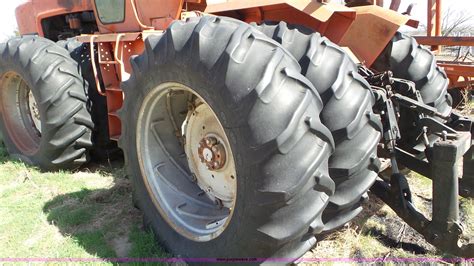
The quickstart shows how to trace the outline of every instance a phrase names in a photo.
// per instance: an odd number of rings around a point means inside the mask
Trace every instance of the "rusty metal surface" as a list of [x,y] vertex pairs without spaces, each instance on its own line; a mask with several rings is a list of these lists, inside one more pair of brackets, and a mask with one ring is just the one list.
[[[431,50],[435,53],[439,52],[441,46],[474,46],[474,37],[463,37],[441,36],[442,22],[442,0],[427,0],[428,3],[427,8],[427,36],[414,36],[419,44],[431,46]],[[471,89],[474,82],[474,65],[461,62],[462,63],[450,62],[439,62],[438,65],[444,68],[450,82],[449,88],[464,88]]]
[[[427,29],[426,31],[428,36],[441,36],[442,19],[441,16],[441,0],[427,0]],[[439,50],[439,46],[434,44],[431,48],[432,51],[437,51]]]
[[257,1],[251,0],[228,0],[213,4],[208,4],[205,10],[206,13],[215,13],[234,10],[239,10],[252,8],[278,5],[285,4],[312,16],[320,21],[325,22],[335,13],[339,12],[343,13],[350,18],[355,18],[355,11],[342,5],[327,3],[322,3],[310,0],[261,0]]
[[375,60],[383,50],[398,30],[401,25],[408,25],[414,27],[418,27],[418,22],[407,16],[402,15],[394,11],[377,6],[363,6],[354,8],[357,12],[357,17],[339,43],[339,45],[349,47],[360,60],[368,66],[371,66]]
[[451,62],[438,62],[438,65],[444,68],[447,74],[452,74],[461,76],[466,77],[474,77],[474,65],[470,64],[459,63]]
[[449,89],[458,88],[463,88],[472,90],[472,86],[474,85],[474,64],[469,64],[461,62],[458,63],[454,62],[442,62],[444,61],[438,62],[439,66],[444,68],[450,82]]
[[[91,57],[93,73],[96,78],[97,87],[100,94],[105,95],[107,99],[109,134],[111,139],[117,140],[121,134],[121,122],[117,112],[122,107],[124,96],[120,84],[123,81],[127,80],[132,72],[130,57],[142,53],[144,49],[144,35],[148,36],[154,34],[161,34],[163,31],[146,31],[142,32],[120,33],[109,34],[87,35],[77,36],[78,41],[90,43],[92,54],[95,46],[97,53],[98,61]],[[101,75],[103,85],[102,87],[99,78],[99,70]]]
[[206,192],[213,201],[219,200],[219,203],[226,207],[231,207],[235,201],[237,188],[236,179],[236,171],[234,158],[230,144],[223,128],[214,112],[208,104],[199,98],[193,101],[193,108],[189,110],[186,123],[185,135],[186,139],[185,144],[185,152],[187,156],[189,168],[196,179],[195,181],[202,190]]
[[390,9],[396,11],[398,11],[401,3],[401,0],[392,0],[392,2],[390,4]]
[[474,46],[474,37],[462,37],[442,36],[414,36],[418,43],[425,45],[432,45],[451,46]]
[[427,0],[428,3],[427,8],[427,35],[430,36],[440,36],[441,34],[442,20],[441,15],[442,8],[441,4],[442,0]]
[[219,143],[219,141],[216,137],[210,136],[206,136],[199,142],[198,155],[202,163],[206,164],[207,168],[210,170],[217,170],[221,169],[224,165],[226,161],[226,153],[225,148],[223,144]]
[[[94,42],[115,42],[118,34],[116,33],[112,33],[108,34],[88,34],[77,36],[76,39],[81,42],[89,42],[91,37],[94,37]],[[120,33],[120,35],[124,36],[120,39],[123,41],[134,41],[138,39],[141,34],[141,32],[130,32],[128,33]]]

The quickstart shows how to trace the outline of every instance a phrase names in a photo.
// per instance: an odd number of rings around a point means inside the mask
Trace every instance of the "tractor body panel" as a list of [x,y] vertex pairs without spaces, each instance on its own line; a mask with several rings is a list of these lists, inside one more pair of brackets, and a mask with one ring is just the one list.
[[[135,32],[139,32],[143,30],[158,29],[163,30],[167,28],[174,20],[179,19],[182,11],[184,0],[143,0],[135,1],[123,0],[122,6],[125,9],[119,11],[124,13],[123,18],[116,21],[109,22],[103,20],[106,14],[102,17],[102,13],[108,12],[107,10],[103,11],[99,9],[102,5],[104,9],[108,8],[106,2],[114,2],[112,1],[100,1],[105,3],[98,5],[99,1],[94,1],[94,11],[99,29],[99,33]],[[121,5],[117,5],[118,8]]]
[[42,20],[48,18],[60,15],[64,15],[93,10],[92,2],[88,0],[29,0],[16,8],[16,17],[20,34],[24,35],[29,34],[37,34],[40,36],[44,36],[44,30],[42,24]]
[[405,15],[401,15],[400,13],[377,6],[372,5],[370,6],[354,7],[357,13],[357,17],[346,32],[342,39],[338,44],[342,46],[346,46],[350,48],[362,62],[368,66],[372,66],[371,65],[384,49],[389,42],[402,25],[408,25],[414,27],[418,27],[418,22]]
[[310,0],[265,0],[261,1],[243,0],[229,0],[224,2],[219,2],[214,4],[208,3],[204,10],[205,13],[228,16],[243,20],[247,22],[276,21],[286,21],[287,23],[301,25],[305,26],[319,32],[323,35],[336,42],[341,39],[356,17],[355,10],[344,6],[328,3],[322,3]]

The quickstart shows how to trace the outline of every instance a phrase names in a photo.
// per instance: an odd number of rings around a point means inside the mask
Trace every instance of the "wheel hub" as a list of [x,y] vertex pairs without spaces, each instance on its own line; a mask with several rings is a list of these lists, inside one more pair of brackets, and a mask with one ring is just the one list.
[[209,198],[219,205],[227,207],[232,207],[235,200],[236,193],[235,166],[233,157],[230,152],[230,147],[224,131],[222,127],[212,111],[206,103],[198,103],[196,108],[188,113],[186,128],[186,146],[185,148],[190,168],[195,177],[195,181],[198,185],[206,194]]
[[224,145],[219,142],[217,138],[211,136],[207,136],[200,141],[198,151],[198,155],[202,163],[205,164],[208,170],[217,170],[222,169],[225,164],[226,160],[226,153]]

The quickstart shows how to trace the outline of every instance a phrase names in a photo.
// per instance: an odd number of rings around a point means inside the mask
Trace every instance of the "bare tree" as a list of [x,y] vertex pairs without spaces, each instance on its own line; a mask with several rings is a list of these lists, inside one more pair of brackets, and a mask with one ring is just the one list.
[[463,34],[461,35],[470,34],[474,34],[474,15],[472,12],[464,10],[460,11],[461,10],[454,10],[449,7],[443,15],[442,24],[442,36],[449,36]]

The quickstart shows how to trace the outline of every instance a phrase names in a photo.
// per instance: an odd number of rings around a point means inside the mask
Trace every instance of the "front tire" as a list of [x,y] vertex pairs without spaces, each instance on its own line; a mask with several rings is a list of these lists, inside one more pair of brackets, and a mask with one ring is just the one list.
[[[318,119],[322,104],[316,91],[300,73],[298,63],[281,47],[247,24],[236,20],[218,17],[205,17],[184,22],[175,21],[161,37],[151,36],[147,38],[145,52],[132,60],[133,75],[124,85],[125,103],[120,113],[123,123],[123,134],[118,144],[124,149],[127,171],[132,180],[135,202],[144,213],[145,224],[153,229],[162,244],[173,254],[185,257],[250,257],[259,258],[280,257],[299,258],[316,243],[314,232],[321,232],[321,214],[334,190],[334,182],[329,178],[327,164],[333,148],[333,141],[329,131]],[[224,230],[204,228],[200,231],[183,225],[194,219],[206,220],[205,225],[211,225],[206,219],[208,214],[229,208],[225,203],[211,208],[211,204],[196,201],[196,195],[215,196],[211,191],[203,191],[199,184],[201,177],[196,171],[193,178],[188,160],[195,155],[184,149],[187,140],[196,136],[182,136],[182,125],[190,126],[189,115],[200,111],[196,101],[207,105],[221,125],[225,135],[235,163],[236,181],[235,207],[230,211],[225,223],[218,219],[215,226],[225,224]],[[201,210],[192,209],[196,202],[202,206]],[[197,123],[205,131],[208,126]],[[159,182],[161,186],[153,186],[153,182]],[[189,210],[173,212],[182,208]]]
[[0,129],[4,136],[4,143],[10,155],[45,170],[74,169],[87,162],[88,158],[87,150],[92,146],[91,139],[91,133],[93,126],[90,115],[87,111],[84,81],[77,68],[77,64],[69,55],[67,51],[49,40],[39,37],[28,37],[11,38],[7,43],[0,44]]

